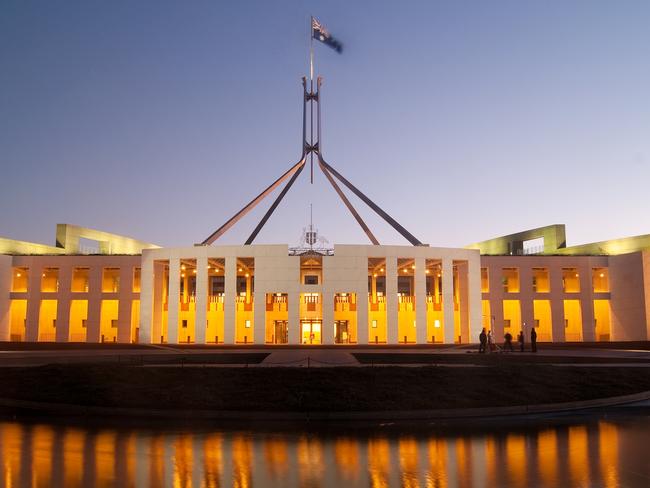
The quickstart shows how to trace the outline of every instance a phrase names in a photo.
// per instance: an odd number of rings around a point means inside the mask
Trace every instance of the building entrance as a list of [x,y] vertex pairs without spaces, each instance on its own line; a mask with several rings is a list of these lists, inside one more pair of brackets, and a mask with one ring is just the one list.
[[282,320],[275,320],[274,323],[274,333],[273,344],[288,344],[288,321]]
[[321,344],[321,320],[308,320],[301,322],[301,344]]
[[335,343],[340,344],[347,344],[350,342],[348,320],[337,320],[334,325],[334,329]]

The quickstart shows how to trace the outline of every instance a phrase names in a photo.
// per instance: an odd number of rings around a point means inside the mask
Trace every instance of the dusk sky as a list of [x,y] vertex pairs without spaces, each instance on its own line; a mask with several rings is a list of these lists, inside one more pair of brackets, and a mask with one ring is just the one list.
[[[566,223],[569,245],[650,232],[650,1],[341,1],[45,1],[3,0],[0,9],[0,236],[54,245],[55,223],[70,223],[126,235],[165,246],[200,242],[300,158],[302,94],[300,78],[308,73],[308,19],[313,14],[345,45],[341,55],[323,45],[316,45],[316,73],[323,76],[323,152],[326,160],[423,242],[436,246],[459,246],[501,235],[554,223]],[[369,242],[320,172],[312,186],[306,170],[255,242],[296,244],[309,218],[310,202],[318,230],[333,244]],[[382,244],[409,244],[358,200],[351,198]],[[216,243],[243,243],[272,201],[271,197]]]

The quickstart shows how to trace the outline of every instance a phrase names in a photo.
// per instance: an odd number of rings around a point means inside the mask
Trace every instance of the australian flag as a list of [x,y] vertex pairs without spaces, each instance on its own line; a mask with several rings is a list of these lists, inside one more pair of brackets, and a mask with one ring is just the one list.
[[327,45],[335,50],[339,53],[341,53],[344,46],[327,31],[327,30],[316,18],[312,17],[312,37],[317,40]]

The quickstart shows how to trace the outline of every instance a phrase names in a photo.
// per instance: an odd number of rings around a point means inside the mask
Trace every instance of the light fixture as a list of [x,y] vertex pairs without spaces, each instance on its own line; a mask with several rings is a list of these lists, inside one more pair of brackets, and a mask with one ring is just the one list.
[[185,277],[185,273],[182,273],[181,276],[183,279]]
[[18,272],[16,275],[17,277],[21,277],[21,273]]
[[197,272],[197,271],[195,268],[193,271],[193,274],[196,274]]
[[376,274],[378,273],[374,273],[373,277],[374,275],[375,279],[378,275]]
[[408,271],[405,267],[403,271],[404,273],[408,273]]
[[441,277],[441,273],[439,273],[438,272],[437,277]]
[[181,270],[185,270],[186,268],[186,266],[185,265],[181,265]]
[[246,273],[245,276],[247,278],[250,276],[249,273]]
[[412,265],[411,268],[414,269],[415,269],[415,265]]
[[382,268],[381,267],[380,272],[384,272],[384,268]]
[[579,274],[577,273],[576,272],[575,277],[579,277]]
[[604,278],[605,274],[604,276],[604,273],[600,273],[600,277],[603,278]]
[[241,272],[244,270],[241,268],[239,268],[238,271]]
[[430,273],[430,270],[427,269],[426,271],[425,269],[425,273],[428,274]]

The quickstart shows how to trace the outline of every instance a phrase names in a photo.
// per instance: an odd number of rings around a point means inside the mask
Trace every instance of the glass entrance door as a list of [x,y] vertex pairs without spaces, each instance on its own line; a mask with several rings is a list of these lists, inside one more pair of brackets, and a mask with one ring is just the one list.
[[276,320],[274,324],[274,344],[288,344],[288,321],[280,320]]
[[301,344],[321,344],[321,321],[310,320],[312,321],[303,321],[301,324]]
[[348,320],[340,320],[336,321],[335,320],[334,329],[335,343],[340,344],[346,344],[350,342],[349,335]]

